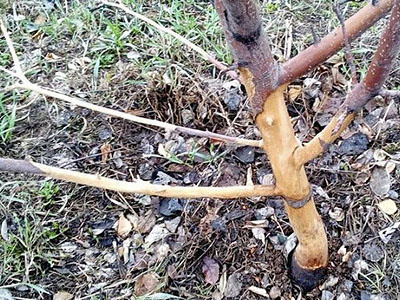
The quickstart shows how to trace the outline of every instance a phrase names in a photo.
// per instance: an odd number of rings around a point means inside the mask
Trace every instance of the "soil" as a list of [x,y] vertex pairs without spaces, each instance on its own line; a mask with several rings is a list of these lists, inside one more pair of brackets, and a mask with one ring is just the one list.
[[[230,299],[266,299],[248,289],[253,285],[268,292],[280,290],[280,299],[330,299],[328,291],[337,299],[398,299],[400,295],[400,231],[395,228],[387,240],[382,239],[381,231],[400,221],[398,213],[387,215],[376,205],[384,200],[391,199],[399,206],[400,178],[400,131],[399,102],[379,97],[359,116],[338,142],[330,146],[325,154],[307,165],[307,172],[314,191],[316,204],[326,227],[329,242],[330,258],[327,282],[306,295],[290,281],[284,253],[285,243],[293,231],[284,212],[282,200],[278,198],[220,200],[214,199],[182,199],[174,209],[162,205],[163,198],[123,194],[37,177],[18,174],[0,174],[2,200],[0,221],[7,220],[8,234],[21,238],[20,228],[26,228],[28,223],[35,225],[31,234],[38,237],[28,245],[21,240],[16,258],[26,256],[19,267],[16,262],[0,262],[9,274],[3,275],[0,287],[21,283],[25,284],[9,289],[16,299],[56,299],[52,296],[62,290],[74,295],[75,299],[131,299],[137,290],[140,277],[147,273],[155,274],[157,280],[156,291],[189,299],[223,299],[227,278],[236,273],[242,285],[240,294]],[[121,180],[141,179],[176,185],[228,186],[246,184],[248,171],[254,184],[260,184],[271,171],[265,154],[256,149],[253,157],[242,157],[243,153],[234,146],[146,127],[79,108],[73,108],[61,102],[40,95],[15,93],[23,97],[18,103],[17,121],[12,140],[0,145],[0,156],[21,159],[30,157],[37,162]],[[113,66],[101,71],[97,90],[91,84],[91,70],[64,70],[66,76],[58,81],[55,72],[39,73],[31,80],[100,105],[188,127],[254,139],[259,138],[242,86],[225,87],[232,80],[225,76],[214,77],[212,67],[198,73],[179,72],[174,85],[164,81],[160,72],[144,83],[134,83],[142,70],[122,58]],[[326,63],[289,86],[287,98],[289,110],[298,136],[306,142],[324,126],[324,120],[335,105],[318,105],[315,99],[323,99],[325,93],[339,98],[345,95],[345,85],[330,79],[338,71],[334,64]],[[371,172],[375,168],[394,163],[394,170],[390,171],[390,191],[380,196],[370,189]],[[116,228],[122,214],[127,218],[136,216],[145,228],[130,231],[127,236],[121,237]],[[217,284],[210,284],[205,281],[203,267],[206,256],[219,265]],[[345,139],[360,133],[365,134],[360,143],[366,143],[359,154],[354,143],[348,152],[339,147]],[[262,218],[265,242],[255,237],[248,224]],[[156,225],[167,233],[150,245],[148,239]],[[295,99],[290,100],[290,90],[300,86],[301,91]],[[172,155],[169,160],[163,157],[160,144]],[[49,294],[37,291],[25,283],[43,287]],[[395,85],[399,75],[394,73],[387,86]],[[268,207],[272,213],[263,216],[259,209]],[[305,79],[315,79],[314,85],[304,86]],[[57,55],[66,56],[69,50],[58,49]],[[383,253],[369,253],[375,246]],[[39,47],[29,43],[30,53]],[[4,240],[0,252],[6,254]],[[53,51],[45,46],[41,52]],[[44,187],[50,190],[50,196],[44,192]],[[112,73],[111,80],[104,79]]]

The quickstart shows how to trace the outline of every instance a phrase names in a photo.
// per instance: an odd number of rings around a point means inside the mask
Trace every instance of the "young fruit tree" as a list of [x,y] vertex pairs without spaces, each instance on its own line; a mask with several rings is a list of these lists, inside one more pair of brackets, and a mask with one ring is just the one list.
[[[94,174],[88,174],[54,167],[27,160],[17,160],[10,158],[0,158],[0,170],[7,172],[29,173],[120,192],[184,198],[210,197],[229,199],[248,197],[282,196],[289,219],[299,242],[290,258],[289,266],[291,279],[305,290],[312,290],[325,275],[328,262],[328,242],[323,223],[317,211],[309,182],[304,167],[306,163],[323,153],[326,148],[337,139],[359,111],[372,99],[379,94],[398,96],[396,92],[383,90],[383,85],[389,74],[400,50],[400,0],[382,0],[367,4],[361,10],[346,21],[342,17],[338,5],[334,8],[341,23],[340,27],[287,61],[281,64],[273,56],[270,43],[263,29],[258,1],[254,0],[215,0],[214,4],[235,62],[230,69],[215,60],[211,55],[172,31],[138,14],[121,4],[103,1],[103,4],[121,9],[130,14],[175,37],[223,71],[236,78],[236,69],[240,74],[240,80],[246,90],[255,120],[262,137],[262,141],[257,141],[232,137],[174,125],[95,105],[48,89],[31,82],[25,75],[10,37],[2,22],[1,29],[12,56],[14,64],[13,70],[0,68],[20,81],[4,88],[0,92],[6,93],[15,89],[28,90],[56,99],[112,116],[151,126],[159,127],[172,131],[200,136],[235,144],[264,148],[269,159],[275,180],[273,185],[256,185],[221,187],[186,187],[157,185],[138,179],[132,182],[119,181]],[[326,127],[307,143],[303,144],[296,138],[285,102],[285,93],[287,85],[330,57],[345,46],[347,60],[352,70],[352,80],[346,97],[337,112]],[[390,12],[390,17],[365,76],[359,82],[352,59],[349,43]]]

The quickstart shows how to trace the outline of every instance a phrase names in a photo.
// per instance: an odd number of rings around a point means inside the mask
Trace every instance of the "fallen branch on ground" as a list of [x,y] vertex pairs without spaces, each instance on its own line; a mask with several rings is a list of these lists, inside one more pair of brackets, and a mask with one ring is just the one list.
[[186,198],[211,198],[232,199],[248,197],[273,196],[279,196],[279,191],[276,186],[268,185],[239,186],[221,187],[204,187],[192,186],[188,187],[176,186],[167,186],[154,184],[138,179],[133,182],[121,181],[100,176],[63,169],[29,161],[0,158],[0,171],[23,173],[34,174],[53,178],[84,185],[110,190],[126,193],[133,193],[165,197]]
[[2,21],[0,19],[0,27],[13,58],[16,72],[12,72],[3,68],[0,69],[19,79],[22,83],[15,84],[1,89],[0,92],[4,92],[16,89],[28,90],[50,97],[67,102],[73,105],[85,108],[112,116],[124,119],[145,125],[159,127],[170,131],[174,131],[186,134],[203,137],[220,141],[241,145],[246,145],[256,147],[261,147],[262,143],[261,141],[245,139],[236,137],[232,137],[220,134],[179,126],[164,122],[141,117],[93,104],[73,97],[49,90],[31,82],[25,76],[9,35]]

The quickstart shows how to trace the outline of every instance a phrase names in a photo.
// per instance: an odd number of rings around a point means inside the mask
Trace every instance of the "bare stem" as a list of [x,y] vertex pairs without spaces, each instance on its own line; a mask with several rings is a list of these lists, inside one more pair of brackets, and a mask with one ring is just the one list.
[[110,190],[126,193],[133,193],[165,197],[188,198],[204,198],[208,197],[213,198],[234,199],[246,197],[277,196],[280,194],[278,189],[274,186],[265,185],[245,186],[217,187],[203,187],[193,186],[189,187],[171,186],[156,185],[139,179],[133,182],[121,181],[108,178],[96,175],[78,172],[27,161],[0,158],[0,171],[36,174],[79,184]]
[[155,22],[147,17],[136,12],[130,9],[121,3],[116,3],[103,0],[101,1],[105,5],[114,7],[118,8],[135,17],[149,24],[159,30],[172,36],[187,46],[201,55],[204,59],[208,61],[222,71],[226,71],[226,72],[231,78],[239,80],[238,74],[232,70],[227,70],[226,66],[217,60],[210,54],[184,37],[180,35],[172,30],[161,25]]
[[354,61],[354,58],[351,53],[350,41],[349,40],[346,31],[346,27],[343,16],[340,9],[339,4],[333,4],[333,9],[341,25],[342,33],[344,40],[345,48],[346,58],[351,70],[352,78],[352,86],[356,85],[358,82],[356,69]]

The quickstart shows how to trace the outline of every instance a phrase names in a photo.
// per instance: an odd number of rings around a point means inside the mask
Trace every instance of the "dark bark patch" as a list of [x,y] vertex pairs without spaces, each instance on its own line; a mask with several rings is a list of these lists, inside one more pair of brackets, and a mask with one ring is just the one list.
[[250,34],[243,35],[236,33],[232,31],[232,35],[235,40],[247,46],[254,46],[257,42],[261,34],[261,30],[262,30],[261,24],[259,24],[259,25],[255,31],[248,33]]
[[290,263],[290,276],[293,282],[298,285],[302,288],[304,292],[308,292],[312,290],[319,285],[319,284],[325,277],[327,272],[327,268],[323,267],[315,269],[307,269],[300,267],[292,255]]

